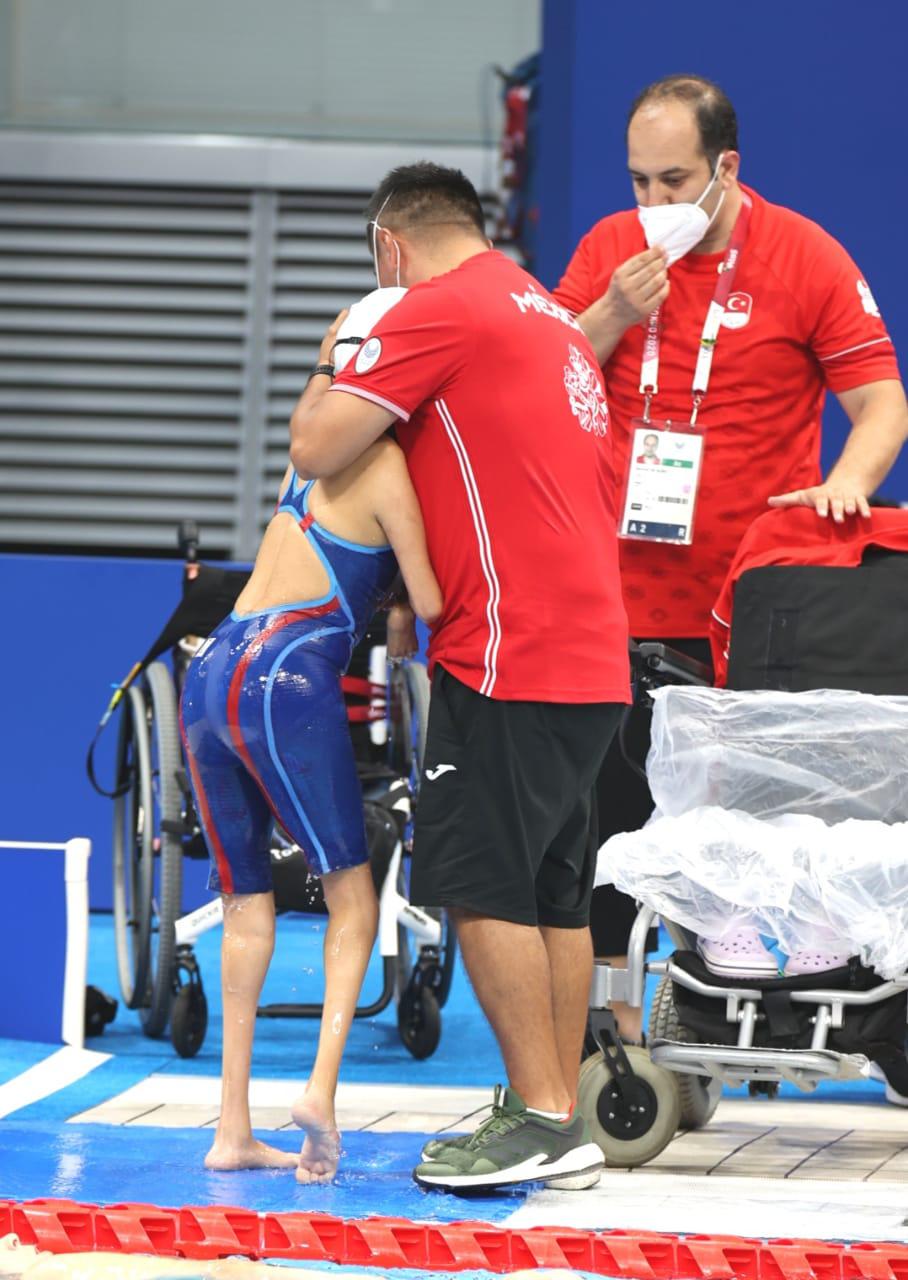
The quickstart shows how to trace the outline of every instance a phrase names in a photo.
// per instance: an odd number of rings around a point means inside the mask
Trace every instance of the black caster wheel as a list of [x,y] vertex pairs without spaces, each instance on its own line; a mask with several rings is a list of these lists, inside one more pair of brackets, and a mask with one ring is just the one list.
[[207,999],[200,981],[190,980],[179,987],[171,1008],[170,1021],[170,1037],[174,1048],[181,1058],[189,1058],[196,1056],[204,1042],[207,1030],[208,1018]]
[[105,1027],[115,1019],[118,1007],[118,1001],[108,995],[96,986],[90,985],[86,986],[85,1006],[84,1033],[86,1038],[102,1035]]
[[593,1140],[599,1145],[607,1166],[629,1168],[641,1165],[654,1158],[667,1146],[677,1131],[681,1114],[681,1103],[676,1076],[652,1063],[647,1052],[640,1047],[628,1046],[624,1050],[634,1074],[627,1083],[629,1095],[625,1100],[622,1096],[600,1051],[581,1064],[578,1093],[578,1108],[589,1124]]
[[433,1055],[440,1041],[441,1031],[441,1016],[438,1002],[432,990],[422,984],[416,985],[411,983],[402,994],[398,1006],[398,1025],[400,1037],[404,1045],[414,1058],[421,1060]]

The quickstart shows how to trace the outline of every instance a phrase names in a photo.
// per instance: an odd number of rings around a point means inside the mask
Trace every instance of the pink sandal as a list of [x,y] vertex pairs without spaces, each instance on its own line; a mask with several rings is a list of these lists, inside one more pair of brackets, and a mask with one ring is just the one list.
[[708,969],[713,973],[723,977],[768,979],[778,976],[778,966],[776,958],[764,945],[756,928],[732,925],[716,940],[698,938],[697,949]]
[[824,972],[845,966],[850,958],[848,954],[823,950],[816,947],[800,948],[788,957],[783,972],[783,977],[792,977]]

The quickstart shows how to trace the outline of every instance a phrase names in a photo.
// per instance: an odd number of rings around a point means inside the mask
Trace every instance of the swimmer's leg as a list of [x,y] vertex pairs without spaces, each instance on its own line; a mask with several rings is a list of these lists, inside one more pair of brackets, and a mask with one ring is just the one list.
[[[324,941],[325,994],[317,1055],[306,1090],[292,1106],[292,1118],[307,1132],[296,1177],[303,1182],[330,1181],[336,1171],[340,1149],[333,1108],[340,1063],[377,930],[378,905],[371,874],[360,786],[341,686],[341,667],[303,639],[286,646],[270,671],[264,703],[269,758],[260,762],[260,775],[282,824],[302,850],[312,871],[321,877],[329,918]],[[337,656],[346,660],[348,636],[339,633],[342,643]],[[306,698],[298,697],[297,689],[305,688]]]
[[221,1111],[213,1144],[205,1159],[207,1169],[226,1170],[271,1167],[290,1167],[296,1164],[296,1154],[271,1147],[253,1138],[248,1098],[252,1049],[257,1006],[274,947],[274,897],[269,893],[223,894],[224,920],[221,956],[222,973],[223,1028],[222,1094]]
[[[274,906],[271,882],[269,845],[272,820],[267,800],[232,744],[226,722],[226,697],[216,698],[206,686],[207,670],[196,661],[191,665],[185,682],[181,708],[181,728],[196,806],[212,861],[209,888],[222,893],[225,910],[222,949],[223,1035],[222,1106],[214,1142],[204,1161],[208,1168],[221,1170],[294,1165],[296,1155],[269,1147],[253,1138],[248,1101],[251,1054],[257,1004],[274,944]],[[232,678],[229,666],[223,678]]]
[[339,1159],[340,1141],[336,1126],[334,1105],[341,1059],[377,932],[378,906],[369,862],[325,874],[322,881],[329,918],[324,941],[325,996],[316,1059],[305,1091],[292,1106],[293,1119],[306,1132],[296,1176],[300,1182],[328,1182],[334,1177]]

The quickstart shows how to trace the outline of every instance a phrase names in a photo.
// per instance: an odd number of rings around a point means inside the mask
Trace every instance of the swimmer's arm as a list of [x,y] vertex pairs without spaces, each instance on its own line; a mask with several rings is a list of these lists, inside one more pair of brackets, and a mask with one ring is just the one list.
[[419,644],[415,622],[415,615],[409,604],[402,600],[393,604],[388,610],[386,626],[388,659],[392,661],[411,658],[418,652]]
[[443,597],[428,555],[422,516],[402,452],[396,449],[387,455],[376,488],[375,515],[396,555],[412,609],[430,626],[437,621],[442,611]]

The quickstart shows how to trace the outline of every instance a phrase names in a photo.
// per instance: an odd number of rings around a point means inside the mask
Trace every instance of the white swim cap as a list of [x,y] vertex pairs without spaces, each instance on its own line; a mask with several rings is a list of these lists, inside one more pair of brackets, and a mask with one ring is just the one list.
[[387,287],[373,290],[351,306],[348,315],[339,329],[333,352],[335,374],[340,373],[378,322],[408,291],[402,287]]

